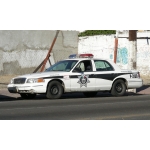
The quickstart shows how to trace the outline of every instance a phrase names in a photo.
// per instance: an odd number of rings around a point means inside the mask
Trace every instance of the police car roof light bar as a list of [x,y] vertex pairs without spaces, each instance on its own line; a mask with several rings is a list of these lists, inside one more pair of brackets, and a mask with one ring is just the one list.
[[92,54],[81,54],[80,53],[79,58],[93,58],[95,56]]
[[69,57],[69,59],[76,58],[79,56],[76,54],[71,54]]

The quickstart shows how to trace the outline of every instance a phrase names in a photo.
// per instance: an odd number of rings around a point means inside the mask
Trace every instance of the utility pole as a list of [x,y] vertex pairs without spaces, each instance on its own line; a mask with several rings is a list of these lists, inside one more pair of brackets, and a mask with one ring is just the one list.
[[137,59],[137,30],[129,30],[129,44],[128,59],[128,69],[132,70],[136,70],[137,64],[136,65]]
[[115,64],[117,59],[117,55],[118,43],[118,30],[116,30],[115,42],[114,55],[114,62]]

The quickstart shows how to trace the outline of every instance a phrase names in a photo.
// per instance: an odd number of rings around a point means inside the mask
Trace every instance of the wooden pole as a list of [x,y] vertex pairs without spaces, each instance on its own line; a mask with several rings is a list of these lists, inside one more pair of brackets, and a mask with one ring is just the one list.
[[129,30],[129,45],[128,60],[128,69],[134,70],[132,69],[136,70],[137,66],[136,62],[137,60],[137,30]]
[[117,55],[118,43],[118,31],[116,30],[115,45],[114,52],[114,62],[115,64],[117,59]]
[[56,41],[57,37],[59,33],[59,30],[57,30],[56,34],[50,48],[47,55],[45,59],[42,67],[40,71],[40,72],[44,72],[43,71],[45,67],[46,63],[48,60],[50,56],[50,54]]

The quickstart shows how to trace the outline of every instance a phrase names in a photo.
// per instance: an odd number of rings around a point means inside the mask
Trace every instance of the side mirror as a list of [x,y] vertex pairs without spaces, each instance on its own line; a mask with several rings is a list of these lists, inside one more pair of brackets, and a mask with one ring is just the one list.
[[75,72],[82,72],[81,69],[82,68],[76,68],[72,71]]

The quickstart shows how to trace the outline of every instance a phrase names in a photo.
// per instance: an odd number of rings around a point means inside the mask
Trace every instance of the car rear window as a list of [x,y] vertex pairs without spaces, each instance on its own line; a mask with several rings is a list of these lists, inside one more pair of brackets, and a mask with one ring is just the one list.
[[109,64],[111,63],[106,62],[108,61],[102,60],[94,60],[95,65],[96,69],[96,71],[112,71],[115,69]]

